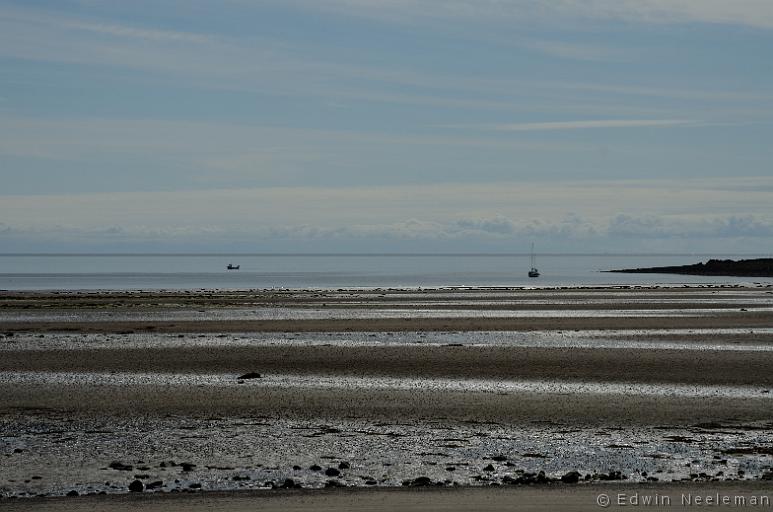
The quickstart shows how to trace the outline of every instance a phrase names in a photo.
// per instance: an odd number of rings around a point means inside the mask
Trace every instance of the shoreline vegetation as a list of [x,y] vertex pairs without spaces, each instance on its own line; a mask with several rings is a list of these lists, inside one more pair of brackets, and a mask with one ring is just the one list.
[[623,269],[608,270],[603,272],[618,273],[650,273],[707,276],[750,277],[773,277],[773,258],[757,258],[742,260],[728,260],[710,259],[705,263],[701,262],[689,265]]

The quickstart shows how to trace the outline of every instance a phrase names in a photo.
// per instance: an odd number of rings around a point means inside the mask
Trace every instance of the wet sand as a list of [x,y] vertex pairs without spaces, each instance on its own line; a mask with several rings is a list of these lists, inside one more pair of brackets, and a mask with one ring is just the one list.
[[[119,512],[141,510],[150,512],[161,511],[209,511],[215,509],[236,512],[260,511],[277,512],[313,510],[320,512],[357,511],[387,512],[395,510],[407,511],[510,511],[533,510],[538,511],[571,510],[576,512],[638,508],[629,503],[642,503],[647,499],[654,504],[640,506],[649,510],[659,511],[697,509],[708,505],[695,505],[697,500],[729,500],[732,504],[737,499],[744,499],[747,506],[718,506],[709,504],[710,508],[723,510],[769,508],[765,503],[770,501],[773,491],[770,486],[746,482],[729,484],[724,483],[658,486],[591,485],[582,487],[558,486],[547,488],[520,487],[447,489],[329,490],[299,492],[292,491],[228,494],[224,493],[176,495],[137,495],[107,498],[98,496],[77,498],[19,500],[3,504],[8,512],[38,511],[43,512],[90,511]],[[614,504],[608,508],[598,506],[597,499],[603,502],[607,496]]]
[[626,350],[570,347],[552,348],[542,347],[424,346],[420,344],[404,346],[342,346],[332,343],[328,345],[240,346],[212,347],[100,348],[96,349],[36,350],[33,358],[27,350],[2,350],[0,372],[130,372],[189,373],[222,373],[237,376],[252,370],[265,374],[417,377],[436,378],[521,380],[563,380],[585,382],[625,382],[757,386],[763,389],[773,388],[773,351],[698,351],[630,348]]
[[275,385],[243,384],[223,385],[156,383],[132,383],[130,375],[127,383],[77,382],[65,385],[32,383],[4,382],[0,385],[3,412],[34,411],[61,411],[71,415],[93,415],[130,416],[142,414],[208,415],[253,415],[284,418],[369,419],[385,422],[407,419],[417,420],[503,422],[513,424],[524,424],[537,421],[554,422],[564,425],[656,425],[685,426],[708,423],[734,423],[751,424],[770,421],[773,402],[765,388],[752,388],[747,396],[723,396],[720,388],[715,396],[683,396],[679,389],[666,387],[659,393],[645,394],[637,391],[634,386],[618,388],[616,393],[584,392],[545,389],[538,391],[509,390],[493,391],[487,389],[457,390],[435,389],[421,382],[412,389],[367,386],[357,382],[349,388],[320,386],[314,381],[295,386],[292,377]]
[[[556,485],[562,476],[577,469],[582,480],[597,484],[611,478],[641,483],[689,481],[687,489],[712,484],[768,487],[773,443],[773,292],[763,287],[697,288],[346,290],[151,292],[0,292],[0,437],[6,444],[1,453],[0,497],[61,496],[67,492],[123,494],[134,479],[167,496],[141,502],[150,510],[193,498],[169,492],[259,490],[257,495],[219,494],[215,502],[249,509],[278,487],[403,487],[425,478],[434,486],[482,486],[515,484],[514,489],[432,494],[431,503],[491,502],[492,510],[504,509],[511,497],[538,506],[540,497],[572,496],[572,509],[582,509],[589,486]],[[259,506],[286,507],[328,503],[343,507],[378,501],[385,506],[431,505],[419,492],[323,493],[284,491]],[[137,502],[96,498],[78,502],[107,510]],[[1,503],[34,503],[66,510],[70,502],[38,500]],[[550,490],[522,490],[523,484],[546,485]],[[135,466],[133,470],[115,470],[111,462]],[[238,379],[245,372],[260,372],[261,378]],[[181,458],[196,469],[181,469]]]
[[76,320],[68,321],[5,321],[0,324],[0,329],[15,332],[73,332],[96,333],[129,333],[138,331],[193,333],[260,332],[343,332],[470,331],[520,331],[610,329],[682,329],[773,328],[773,311],[760,313],[754,312],[740,312],[736,314],[725,314],[671,317],[667,316],[645,317],[578,317],[452,318],[369,318],[349,319],[345,318],[325,319],[253,320],[149,321],[145,320],[84,322]]

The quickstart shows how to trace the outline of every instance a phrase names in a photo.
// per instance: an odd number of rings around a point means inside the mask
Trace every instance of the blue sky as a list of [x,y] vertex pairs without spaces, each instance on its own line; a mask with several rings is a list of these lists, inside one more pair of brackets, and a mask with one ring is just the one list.
[[773,3],[766,0],[324,0],[0,1],[0,251],[521,251],[532,241],[548,251],[687,252],[770,252],[773,235],[773,59]]

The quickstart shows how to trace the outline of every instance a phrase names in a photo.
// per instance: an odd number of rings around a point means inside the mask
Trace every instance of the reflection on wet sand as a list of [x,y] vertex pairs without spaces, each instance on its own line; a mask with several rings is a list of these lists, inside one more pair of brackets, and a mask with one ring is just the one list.
[[[525,290],[521,289],[341,290],[163,292],[11,293],[0,296],[0,438],[4,442],[2,496],[96,492],[122,493],[141,484],[144,491],[259,489],[282,487],[533,484],[555,481],[590,483],[616,479],[638,482],[756,480],[768,477],[773,434],[773,295],[767,287]],[[247,380],[237,378],[250,370],[262,376]]]

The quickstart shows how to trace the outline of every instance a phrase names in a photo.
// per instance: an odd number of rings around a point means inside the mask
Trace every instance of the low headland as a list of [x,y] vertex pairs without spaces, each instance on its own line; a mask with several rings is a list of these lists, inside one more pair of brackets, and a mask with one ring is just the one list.
[[731,260],[710,259],[705,263],[701,262],[689,265],[622,269],[609,270],[605,272],[622,273],[647,273],[713,276],[754,277],[773,277],[773,258],[755,258],[757,259]]

